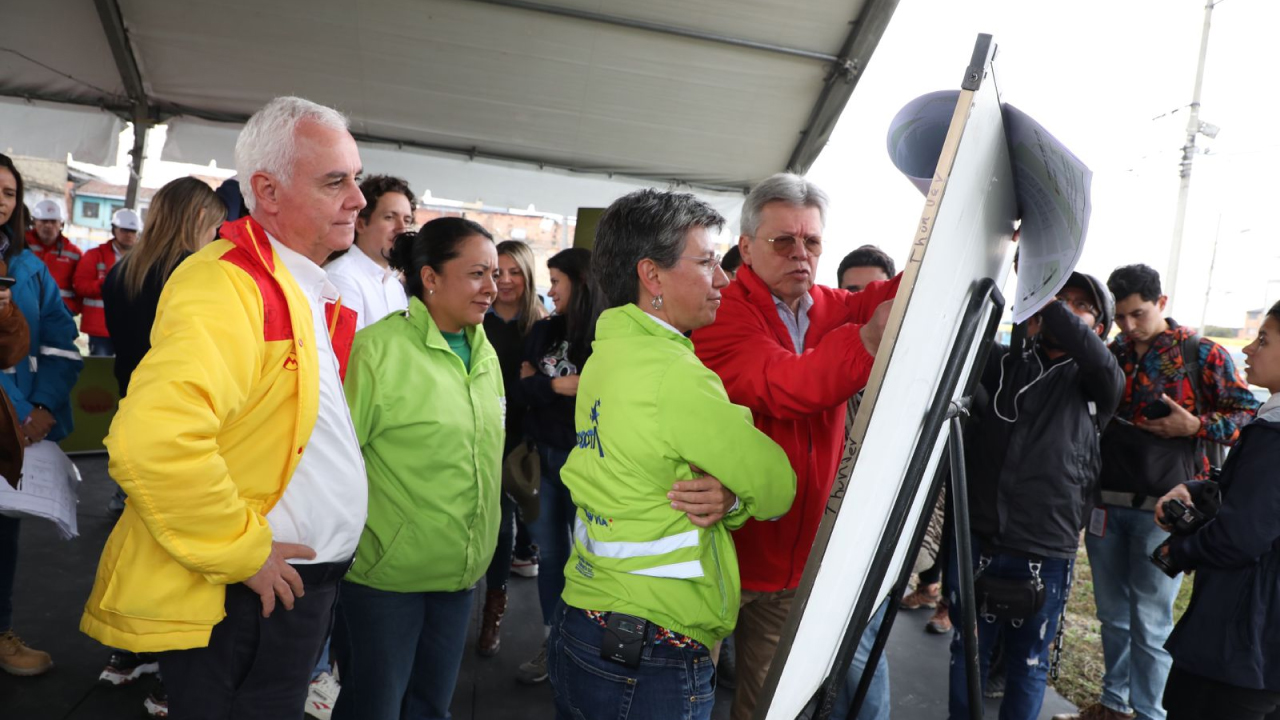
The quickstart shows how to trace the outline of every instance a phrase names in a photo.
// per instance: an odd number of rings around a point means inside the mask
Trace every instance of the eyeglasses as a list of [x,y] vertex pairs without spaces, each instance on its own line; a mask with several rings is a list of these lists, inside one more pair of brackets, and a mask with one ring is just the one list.
[[[776,254],[784,256],[790,255],[795,250],[800,239],[795,236],[786,234],[764,239],[769,243]],[[816,256],[823,252],[822,236],[812,235],[803,238],[803,244],[808,254]]]
[[1088,313],[1092,315],[1096,318],[1099,314],[1099,310],[1089,301],[1082,299],[1074,299],[1065,295],[1058,295],[1057,299],[1065,303],[1076,311],[1082,313]]
[[681,256],[681,259],[687,259],[695,262],[703,271],[709,275],[714,275],[715,269],[719,267],[723,258],[721,255],[713,253],[711,256]]

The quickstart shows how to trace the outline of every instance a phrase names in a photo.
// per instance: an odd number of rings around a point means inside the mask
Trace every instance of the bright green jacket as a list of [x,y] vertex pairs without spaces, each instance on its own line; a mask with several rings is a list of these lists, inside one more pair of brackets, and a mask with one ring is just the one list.
[[369,481],[368,517],[348,580],[382,590],[400,592],[450,592],[470,588],[487,569],[495,549],[499,522],[500,468],[504,437],[505,394],[498,359],[481,326],[466,328],[472,356],[470,372],[451,349],[420,299],[412,298],[407,312],[390,315],[356,333],[344,386]]
[[[577,444],[560,474],[577,507],[572,554],[566,566],[563,599],[571,607],[632,614],[709,645],[731,633],[736,623],[740,596],[738,565],[730,530],[741,526],[749,516],[764,519],[781,516],[791,507],[797,479],[783,450],[753,425],[749,410],[731,403],[718,376],[701,364],[688,338],[660,325],[632,303],[603,313],[599,318],[592,355],[581,376],[576,405]],[[693,465],[718,479],[740,497],[740,508],[708,530],[696,527],[684,513],[673,510],[666,495],[676,481],[694,478]]]

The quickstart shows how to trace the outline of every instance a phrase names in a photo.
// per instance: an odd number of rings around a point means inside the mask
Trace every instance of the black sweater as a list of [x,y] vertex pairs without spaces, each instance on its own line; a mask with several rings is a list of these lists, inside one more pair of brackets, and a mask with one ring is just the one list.
[[[1280,470],[1280,416],[1273,411],[1245,426],[1224,464],[1220,481],[1222,505],[1216,517],[1190,536],[1172,536],[1169,553],[1176,567],[1195,570],[1191,603],[1165,645],[1173,657],[1174,664],[1185,671],[1235,686],[1280,692]],[[1194,500],[1205,482],[1187,483]]]
[[[151,347],[150,334],[156,316],[160,295],[171,273],[161,272],[160,268],[152,268],[145,279],[141,292],[131,299],[124,291],[121,271],[125,263],[116,263],[105,279],[102,293],[106,325],[115,349],[114,373],[117,379],[121,398],[125,397],[131,375]],[[183,261],[190,253],[182,255]]]
[[565,316],[554,316],[535,323],[530,332],[524,358],[537,370],[533,376],[520,380],[528,406],[528,413],[526,417],[526,433],[537,442],[553,448],[568,451],[576,444],[575,422],[574,417],[576,397],[561,395],[552,390],[551,378],[581,373],[582,368],[575,366],[568,358],[568,344],[566,338],[567,322]]

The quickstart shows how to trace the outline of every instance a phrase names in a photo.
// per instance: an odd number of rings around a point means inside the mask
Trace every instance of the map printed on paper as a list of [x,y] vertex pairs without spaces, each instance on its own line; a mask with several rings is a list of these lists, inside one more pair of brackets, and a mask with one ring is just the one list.
[[[1015,323],[1027,320],[1058,294],[1081,257],[1091,211],[1090,190],[1092,174],[1088,167],[1031,117],[1006,102],[1001,108],[1015,182],[1015,190],[1020,218],[1018,284],[1011,312]],[[902,108],[892,121],[887,139],[888,151],[896,167],[923,193],[928,192],[960,91],[938,91],[918,97]]]
[[53,522],[64,539],[71,539],[78,535],[76,512],[78,500],[78,488],[81,478],[78,469],[55,442],[42,441],[26,448],[22,477],[17,491],[6,482],[0,482],[0,514],[12,517],[25,517],[43,519]]

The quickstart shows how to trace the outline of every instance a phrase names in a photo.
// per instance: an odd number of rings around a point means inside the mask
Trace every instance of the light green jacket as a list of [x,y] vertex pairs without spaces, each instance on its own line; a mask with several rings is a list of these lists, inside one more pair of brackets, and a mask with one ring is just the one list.
[[420,300],[413,297],[406,312],[391,315],[356,333],[344,384],[369,481],[368,517],[348,580],[382,590],[400,592],[450,592],[470,588],[487,569],[495,549],[499,522],[500,468],[504,437],[505,394],[498,359],[481,326],[466,329],[472,357],[470,373],[450,347]]
[[[754,427],[748,409],[730,403],[719,377],[699,362],[688,339],[659,324],[632,303],[601,314],[591,357],[582,374],[576,408],[577,444],[560,474],[577,507],[572,554],[565,568],[564,602],[572,607],[636,615],[709,645],[729,634],[736,624],[740,594],[738,564],[730,530],[743,525],[749,516],[765,520],[785,514],[794,499],[796,477],[783,450]],[[694,465],[737,493],[742,507],[708,530],[697,527],[681,512],[672,509],[667,494],[675,481],[692,479]]]

